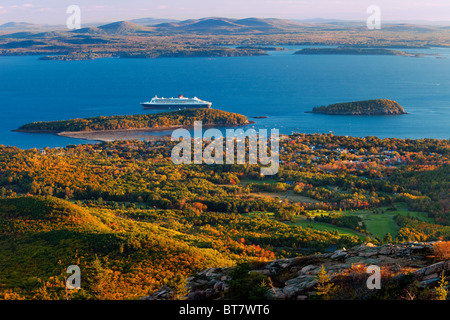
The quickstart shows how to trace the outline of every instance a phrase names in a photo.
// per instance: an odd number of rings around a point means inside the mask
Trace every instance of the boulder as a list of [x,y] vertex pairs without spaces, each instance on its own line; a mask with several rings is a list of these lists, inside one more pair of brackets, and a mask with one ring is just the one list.
[[362,252],[358,252],[360,253],[358,255],[362,257],[370,257],[378,255],[378,251],[366,251]]
[[297,284],[305,282],[310,282],[310,281],[315,279],[315,277],[306,275],[302,275],[297,277],[286,281],[285,284],[286,286],[291,285]]
[[378,252],[379,255],[394,255],[396,254],[396,250],[391,246],[385,246],[387,247],[382,247]]
[[439,273],[443,270],[444,264],[443,260],[442,262],[439,262],[424,268],[425,272],[424,273],[425,276],[435,273]]
[[305,274],[308,272],[317,268],[318,267],[313,265],[309,265],[304,267],[300,270],[300,273]]
[[284,293],[282,288],[275,288],[275,287],[268,291],[269,298],[272,297],[276,299],[284,299],[286,298],[286,294]]
[[334,254],[329,257],[332,259],[339,259],[347,257],[348,254],[346,250],[336,250]]

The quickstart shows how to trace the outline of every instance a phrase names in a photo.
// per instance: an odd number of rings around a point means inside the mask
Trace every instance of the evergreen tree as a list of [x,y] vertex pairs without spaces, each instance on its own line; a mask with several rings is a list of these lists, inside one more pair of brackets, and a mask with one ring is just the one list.
[[316,279],[315,279],[317,283],[316,288],[316,294],[325,300],[329,300],[335,292],[336,290],[335,286],[332,282],[331,284],[331,279],[323,265],[322,265],[317,275]]
[[446,288],[448,283],[445,279],[444,271],[442,271],[442,274],[439,282],[439,286],[435,289],[436,299],[437,300],[445,300],[447,299],[448,291]]
[[392,237],[390,234],[391,233],[386,233],[383,239],[383,243],[391,243],[393,242],[393,238]]

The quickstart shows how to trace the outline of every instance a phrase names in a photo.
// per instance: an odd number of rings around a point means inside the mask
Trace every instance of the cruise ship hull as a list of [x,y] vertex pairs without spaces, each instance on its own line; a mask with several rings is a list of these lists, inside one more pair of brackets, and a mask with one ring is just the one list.
[[199,104],[157,104],[145,103],[141,103],[141,104],[144,108],[145,109],[170,109],[174,110],[187,109],[205,108],[209,108],[211,107],[211,103]]

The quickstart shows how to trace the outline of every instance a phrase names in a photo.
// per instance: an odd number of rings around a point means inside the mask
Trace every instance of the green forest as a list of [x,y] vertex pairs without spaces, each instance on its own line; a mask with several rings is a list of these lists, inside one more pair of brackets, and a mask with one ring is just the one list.
[[76,131],[113,130],[126,129],[159,128],[165,128],[175,126],[193,126],[195,121],[202,121],[202,125],[241,125],[249,123],[246,116],[215,109],[184,109],[175,111],[152,114],[124,115],[125,116],[102,116],[87,118],[81,118],[68,120],[41,122],[37,122],[26,124],[17,129],[17,131],[26,132],[51,132]]
[[377,99],[371,100],[360,101],[341,103],[332,104],[327,106],[322,106],[313,108],[312,112],[315,113],[351,115],[393,115],[406,114],[405,109],[395,101],[386,99]]

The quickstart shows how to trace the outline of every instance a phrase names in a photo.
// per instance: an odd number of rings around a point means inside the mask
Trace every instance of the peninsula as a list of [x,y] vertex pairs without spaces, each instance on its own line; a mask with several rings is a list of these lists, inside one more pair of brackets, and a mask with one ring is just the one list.
[[317,113],[335,115],[397,115],[406,114],[405,109],[395,101],[386,99],[377,99],[373,100],[369,100],[350,102],[331,104],[327,106],[314,107],[312,111],[306,113]]
[[188,128],[193,126],[195,121],[202,121],[203,126],[239,126],[254,123],[248,120],[246,116],[215,109],[185,109],[175,111],[152,114],[146,114],[115,116],[102,116],[86,118],[80,118],[68,120],[35,122],[23,125],[14,131],[18,132],[39,133],[51,133],[62,136],[81,139],[105,141],[123,140],[143,138],[152,138],[145,132],[159,132],[183,127]]
[[403,51],[383,48],[362,48],[340,47],[336,48],[305,48],[297,51],[293,54],[300,55],[391,55],[396,56],[417,57],[421,57],[425,55],[421,53],[411,53]]

